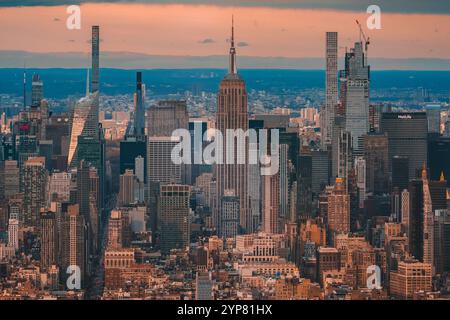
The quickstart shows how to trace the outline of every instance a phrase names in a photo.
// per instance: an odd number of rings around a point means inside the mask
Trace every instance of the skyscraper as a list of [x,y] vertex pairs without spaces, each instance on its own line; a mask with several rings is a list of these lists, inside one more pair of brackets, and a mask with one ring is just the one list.
[[350,232],[350,197],[345,187],[344,180],[341,178],[337,178],[333,189],[328,195],[328,206],[327,219],[329,230],[331,233],[331,237],[336,234],[345,234]]
[[41,208],[45,206],[46,202],[46,189],[48,174],[47,170],[45,168],[45,159],[41,157],[34,157],[27,160],[24,167],[24,216],[25,226],[31,226],[38,227],[39,216]]
[[[237,72],[236,57],[236,52],[234,38],[234,24],[232,24],[231,45],[229,55],[229,68],[228,73],[221,82],[219,92],[217,98],[217,107],[216,126],[223,136],[223,141],[230,139],[233,143],[232,150],[225,150],[229,148],[223,148],[223,158],[226,163],[227,153],[233,152],[234,159],[233,164],[216,164],[218,204],[221,200],[226,190],[234,190],[235,195],[239,198],[240,204],[240,225],[243,230],[251,229],[252,223],[252,218],[249,212],[248,181],[248,168],[246,156],[248,153],[248,142],[246,141],[244,148],[245,154],[238,155],[238,147],[236,143],[235,138],[227,137],[227,129],[235,130],[240,129],[244,131],[248,131],[248,118],[247,95],[245,82]],[[244,156],[245,160],[243,164],[238,164],[238,158]],[[221,214],[219,211],[219,218]]]
[[356,42],[354,48],[350,48],[350,52],[346,53],[345,60],[345,68],[344,72],[345,78],[345,100],[345,128],[351,135],[353,148],[356,153],[362,148],[361,137],[369,131],[369,102],[370,80],[370,68],[367,64],[362,42]]
[[40,257],[41,267],[45,269],[49,268],[53,264],[59,263],[58,256],[58,245],[59,241],[58,237],[59,231],[57,225],[56,213],[53,212],[41,213],[40,224],[40,232],[41,248]]
[[94,137],[98,129],[98,122],[92,122],[92,116],[95,112],[95,100],[98,99],[98,92],[97,92],[90,95],[79,100],[76,104],[73,112],[68,157],[68,166],[75,167],[77,166],[78,156],[78,142],[80,136],[87,136]]
[[[427,120],[425,112],[406,112],[404,113],[383,113],[381,121],[381,131],[387,134],[389,147],[389,159],[395,156],[405,156],[409,158],[409,180],[414,179],[424,163],[427,164]],[[391,166],[391,172],[393,173]]]
[[187,110],[187,106],[186,101],[169,100],[158,101],[158,104],[149,108],[147,112],[147,132],[149,137],[157,136],[158,137],[168,137],[172,136],[173,131],[179,129],[188,129],[189,116]]
[[[80,268],[81,276],[81,286],[84,287],[85,283],[85,278],[87,274],[88,253],[86,241],[87,237],[87,228],[85,222],[84,217],[79,214],[78,204],[68,205],[68,211],[63,213],[61,220],[61,239],[60,243],[61,247],[61,267],[63,271],[66,271],[69,266],[77,266]],[[65,272],[61,273],[65,275]]]
[[161,186],[158,202],[158,226],[160,237],[161,252],[166,254],[170,252],[171,249],[184,249],[189,245],[190,237],[189,201],[190,197],[190,186],[175,184]]
[[353,156],[352,141],[350,132],[345,130],[345,121],[344,117],[340,116],[335,116],[335,123],[333,128],[332,145],[332,176],[331,181],[333,182],[335,178],[339,177],[344,179],[345,185],[347,189],[348,183],[348,175],[353,166],[352,163]]
[[404,156],[395,156],[391,158],[392,174],[392,189],[397,188],[401,191],[408,188],[409,178],[409,158]]
[[136,97],[134,117],[134,135],[137,137],[144,137],[145,133],[145,105],[143,88],[142,79],[142,72],[137,72],[136,85]]
[[[100,65],[99,61],[100,49],[100,27],[98,26],[92,26],[92,52],[91,50],[92,57],[92,73],[91,88],[91,92],[94,93],[99,91],[99,71]],[[97,124],[98,122],[98,112],[97,114]]]
[[133,171],[127,169],[124,174],[120,175],[120,180],[119,201],[119,205],[124,206],[132,204],[135,202],[135,191],[136,177],[133,172]]
[[440,134],[441,130],[441,118],[440,114],[441,108],[440,104],[432,104],[425,106],[425,107],[428,125],[428,133],[435,133]]
[[43,83],[38,74],[34,74],[32,78],[32,87],[31,106],[36,108],[39,107],[43,98]]
[[239,215],[240,211],[239,207],[240,203],[239,198],[235,196],[234,191],[227,190],[222,198],[221,207],[221,213],[219,227],[219,236],[223,238],[236,238],[239,228]]
[[338,83],[337,79],[338,59],[338,32],[326,32],[326,64],[325,103],[321,115],[321,124],[322,146],[331,145],[331,139],[333,131],[332,129],[334,122],[335,108],[338,102]]
[[7,198],[16,194],[19,193],[19,169],[17,165],[17,161],[13,160],[8,160],[4,161],[0,161],[0,199]]
[[[432,201],[427,171],[424,165],[422,172],[423,200],[423,238],[423,262],[431,265],[433,271],[434,261],[434,216],[432,206]],[[431,272],[434,274],[434,271]]]
[[8,221],[8,246],[12,247],[15,251],[19,249],[19,222],[18,217],[11,217]]
[[147,172],[148,176],[147,181],[150,183],[154,183],[158,182],[162,184],[173,183],[182,183],[182,165],[173,162],[171,156],[173,148],[178,144],[178,141],[169,137],[154,137],[148,137],[147,164]]
[[367,191],[376,194],[383,194],[388,193],[389,181],[389,165],[388,142],[388,138],[386,134],[378,134],[372,132],[363,136],[363,143],[364,157],[366,161],[366,165]]

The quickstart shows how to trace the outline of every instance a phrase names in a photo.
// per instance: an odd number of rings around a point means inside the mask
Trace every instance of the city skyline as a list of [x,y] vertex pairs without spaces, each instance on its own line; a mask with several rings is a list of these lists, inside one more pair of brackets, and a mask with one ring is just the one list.
[[[404,44],[412,38],[401,28],[377,39],[373,30],[368,31],[358,13],[354,0],[343,0],[339,6],[328,1],[284,0],[276,4],[265,1],[245,1],[239,8],[218,0],[213,7],[200,0],[167,1],[157,4],[125,1],[82,5],[82,11],[97,10],[99,14],[88,25],[90,35],[84,60],[89,62],[84,70],[20,68],[0,71],[8,76],[0,77],[0,300],[173,300],[164,311],[181,315],[208,315],[220,312],[199,302],[192,308],[192,300],[218,300],[235,315],[260,315],[260,311],[271,314],[272,300],[450,300],[450,88],[440,82],[445,72],[401,72],[401,86],[392,85],[395,72],[372,72],[374,57],[383,52],[395,59],[422,52],[425,40],[440,54],[450,47],[440,39],[437,18],[434,31],[416,25],[418,43]],[[163,71],[158,78],[149,78],[156,70],[135,69],[128,71],[104,68],[104,53],[122,47],[143,48],[153,45],[154,51],[178,50],[202,55],[195,46],[209,46],[228,67],[225,73],[217,63],[216,69]],[[15,32],[37,52],[51,42],[58,49],[64,31],[34,40],[33,33],[46,31],[45,22],[38,31],[19,27],[36,23],[25,11],[48,18],[65,6],[52,6],[56,1],[24,1],[25,6],[0,9],[0,13],[17,10],[28,20],[21,25],[7,19],[1,22],[13,30],[1,47],[15,46]],[[240,55],[259,49],[260,58],[275,51],[292,58],[302,52],[318,50],[326,71],[273,70],[241,71]],[[398,26],[407,18],[448,17],[446,5],[425,8],[418,2],[410,1],[412,8],[399,13],[395,0],[382,15],[385,25]],[[285,40],[255,17],[264,17],[275,27],[298,26],[298,13],[329,19],[314,22],[319,28],[304,33],[305,41],[290,34]],[[198,29],[207,30],[214,35],[194,43]],[[215,40],[226,29],[226,49]],[[391,83],[385,87],[373,86],[374,77]],[[126,82],[122,92],[110,89]],[[152,20],[145,14],[151,9],[156,18]],[[121,15],[133,15],[134,20],[120,19]],[[348,31],[343,19],[354,26]],[[292,46],[282,45],[289,37]],[[79,95],[80,80],[85,90]],[[40,52],[49,60],[52,55]]]

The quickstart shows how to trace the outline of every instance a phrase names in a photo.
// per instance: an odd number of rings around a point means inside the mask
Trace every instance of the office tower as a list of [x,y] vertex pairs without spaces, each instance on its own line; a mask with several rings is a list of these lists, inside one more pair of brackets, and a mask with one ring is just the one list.
[[143,92],[142,76],[142,72],[137,72],[136,77],[136,100],[134,116],[134,135],[137,137],[143,137],[145,134],[145,103],[144,98],[145,92]]
[[319,195],[325,188],[325,186],[329,185],[330,167],[330,156],[329,158],[330,153],[328,151],[318,150],[311,150],[312,160],[312,187],[313,199],[317,199]]
[[408,189],[409,177],[409,158],[402,156],[395,156],[391,158],[392,174],[392,189],[397,188],[400,190]]
[[353,157],[352,146],[352,138],[349,132],[345,130],[345,119],[340,116],[335,116],[335,124],[333,128],[332,145],[332,176],[331,181],[338,177],[343,178],[347,189],[348,181],[348,177],[349,171],[353,168],[352,161]]
[[[410,251],[413,256],[420,261],[427,263],[433,264],[433,229],[433,213],[431,193],[426,169],[423,167],[421,178],[410,181],[408,190],[409,194],[409,215],[407,218],[407,226],[409,231],[408,235]],[[402,216],[402,224],[404,220]]]
[[432,205],[432,208],[433,212],[437,210],[443,210],[447,209],[447,202],[446,198],[447,188],[447,182],[443,173],[443,171],[438,181],[430,180],[429,178],[429,187]]
[[143,203],[145,199],[145,160],[143,157],[139,156],[135,158],[135,175],[136,179],[135,188],[135,198],[139,203]]
[[[223,148],[223,154],[224,164],[216,164],[217,188],[218,204],[226,190],[234,190],[235,195],[240,199],[240,226],[245,232],[252,228],[252,217],[249,213],[248,180],[248,161],[246,156],[248,152],[247,139],[243,147],[244,154],[238,155],[238,151],[242,146],[237,146],[235,139],[227,136],[227,129],[235,130],[240,129],[244,131],[248,131],[248,117],[247,96],[245,82],[237,72],[236,57],[236,52],[234,44],[234,26],[232,26],[231,46],[229,56],[230,60],[228,73],[221,82],[219,92],[217,98],[217,107],[216,126],[223,136],[223,141],[230,139],[233,143],[231,150],[226,150],[229,148]],[[227,154],[233,152],[233,164],[227,163]],[[242,159],[242,156],[245,160],[242,164],[238,164],[238,159]],[[228,154],[229,159],[231,154]]]
[[341,255],[339,251],[335,248],[327,247],[319,247],[316,252],[316,267],[317,265],[316,280],[323,286],[323,279],[324,273],[332,271],[339,271],[341,264]]
[[297,178],[297,182],[298,192],[297,196],[298,218],[300,222],[300,219],[310,218],[312,215],[312,194],[311,190],[312,186],[312,157],[311,152],[308,145],[303,145],[300,152],[298,165]]
[[145,159],[141,156],[139,156],[135,158],[135,168],[134,172],[138,181],[140,182],[144,182],[145,180]]
[[90,163],[84,160],[80,161],[76,174],[76,183],[77,187],[76,196],[76,202],[78,205],[78,211],[81,216],[83,216],[87,229],[87,234],[88,238],[85,240],[89,243],[92,253],[95,247],[98,239],[100,214],[101,206],[100,198],[101,196],[101,184],[98,172]]
[[169,253],[171,249],[185,249],[189,246],[190,240],[190,209],[189,205],[190,193],[190,186],[175,184],[161,186],[158,202],[158,226],[160,237],[160,242],[161,252],[165,254]]
[[[430,180],[439,180],[442,172],[446,178],[450,177],[450,137],[429,137],[428,146],[428,166],[430,169]],[[447,179],[447,186],[450,189],[450,179]]]
[[92,94],[79,100],[76,104],[73,112],[68,157],[68,166],[75,167],[77,166],[78,156],[78,147],[79,137],[84,136],[94,136],[98,129],[98,124],[92,122],[90,118],[95,112],[95,101],[98,97],[98,91]]
[[358,190],[359,208],[364,208],[364,201],[365,201],[367,197],[366,188],[366,161],[364,157],[356,157],[355,160],[356,185]]
[[38,227],[39,216],[41,208],[45,207],[46,201],[46,187],[48,176],[47,170],[45,168],[45,159],[41,157],[36,157],[26,160],[24,167],[24,208],[25,226],[31,226]]
[[212,289],[213,283],[211,279],[211,274],[208,272],[198,272],[197,271],[195,285],[196,283],[196,289],[195,294],[196,300],[212,300]]
[[15,137],[10,133],[6,134],[0,134],[0,159],[1,161],[8,160],[17,160],[17,158],[15,158],[16,154],[16,144]]
[[402,205],[401,192],[398,188],[394,188],[390,195],[390,203],[391,207],[390,216],[392,221],[398,223],[402,222],[401,221],[401,215]]
[[350,197],[348,193],[345,188],[345,181],[341,178],[336,178],[335,184],[332,190],[328,195],[327,215],[327,219],[329,230],[333,237],[333,234],[345,234],[350,232]]
[[367,192],[375,194],[384,194],[388,193],[389,181],[389,166],[388,139],[387,135],[371,132],[363,136],[363,152],[366,163]]
[[401,224],[405,226],[405,233],[408,237],[409,239],[410,231],[409,232],[410,224],[410,194],[408,190],[409,189],[404,189],[401,193],[401,220],[400,218]]
[[106,170],[106,142],[101,134],[100,138],[96,137],[86,136],[79,136],[78,142],[77,163],[83,161],[91,167],[95,169],[99,179],[98,183],[99,187],[98,192],[98,207],[99,217],[103,217],[103,211],[105,199],[105,192]]
[[338,102],[338,83],[337,79],[338,59],[338,32],[326,32],[326,63],[325,104],[321,113],[321,137],[323,146],[331,145],[332,130],[334,122],[335,108]]
[[120,175],[120,185],[119,196],[118,200],[120,206],[124,206],[129,205],[135,203],[135,191],[136,177],[133,172],[133,171],[127,169],[124,174]]
[[434,210],[434,258],[435,274],[441,274],[450,270],[450,210]]
[[357,153],[362,149],[360,138],[369,131],[369,104],[370,82],[370,68],[367,64],[367,57],[364,51],[363,42],[356,42],[354,48],[345,54],[345,80],[343,83],[345,86],[345,107],[345,130],[351,134],[353,151]]
[[186,101],[167,100],[169,101],[159,101],[157,105],[150,107],[147,111],[147,131],[149,138],[154,136],[159,137],[163,136],[168,137],[172,136],[173,131],[179,129],[188,129],[188,124],[189,118]]
[[412,299],[415,293],[422,291],[428,292],[432,290],[432,266],[428,263],[423,263],[416,260],[406,260],[398,263],[397,271],[391,272],[389,284],[390,290],[390,294],[394,297],[401,299]]
[[71,172],[54,172],[49,176],[48,191],[48,201],[69,202],[70,200],[70,190]]
[[421,169],[423,163],[427,164],[427,123],[426,114],[423,112],[417,112],[413,113],[383,113],[381,123],[381,131],[388,135],[389,158],[391,159],[395,156],[403,156],[409,158],[409,180],[414,179],[416,176],[417,171]]
[[168,137],[158,137],[154,136],[148,138],[147,161],[147,175],[148,173],[147,182],[152,183],[158,182],[162,184],[175,183],[181,183],[182,179],[182,165],[174,163],[171,157],[173,148],[179,143],[178,140]]
[[47,269],[54,264],[58,263],[59,259],[58,254],[58,247],[59,241],[58,234],[59,234],[57,218],[56,213],[52,212],[46,212],[41,214],[40,221],[40,249],[41,247],[40,256],[40,261],[42,269]]
[[67,277],[66,271],[69,266],[77,266],[80,268],[81,276],[81,287],[84,288],[85,284],[85,278],[88,274],[87,266],[89,253],[87,249],[87,227],[83,216],[79,214],[79,208],[78,204],[74,204],[67,207],[67,212],[63,212],[61,219],[61,239],[59,244],[61,245],[61,265],[62,273]]
[[[203,141],[202,139],[207,133],[208,128],[209,124],[209,120],[205,118],[190,118],[188,123],[191,141],[191,155],[192,163],[185,166],[186,170],[186,183],[190,185],[194,185],[195,179],[203,173],[212,171],[212,166],[208,164],[202,164],[196,163],[196,159],[202,159],[203,153],[204,148],[208,145],[209,141]],[[198,145],[202,148],[196,148],[196,144],[195,141],[198,141]]]
[[[288,156],[289,146],[288,144],[280,144],[279,159],[279,188],[280,192],[279,197],[279,213],[280,219],[284,220],[289,218],[290,214],[289,206],[290,186],[290,177],[291,169],[292,165],[290,164]],[[251,194],[250,185],[253,181],[252,176],[250,175],[250,171],[253,169],[250,164],[248,168],[249,172],[249,181],[248,179],[249,188],[249,195],[252,200]],[[259,176],[259,171],[256,171],[255,174]],[[248,146],[251,148],[253,146]]]
[[279,213],[279,202],[280,204],[279,195],[279,174],[272,175],[267,175],[261,176],[261,203],[262,219],[262,230],[267,233],[280,233],[283,225],[284,225],[280,218]]
[[409,182],[408,190],[409,200],[409,211],[402,210],[402,223],[406,225],[409,232],[407,234],[409,241],[410,253],[417,259],[421,261],[423,260],[423,254],[424,214],[424,206],[423,183],[421,179],[414,179]]
[[[36,136],[24,135],[17,137],[16,135],[16,157],[13,159],[18,161],[20,171],[23,170],[24,162],[30,157],[36,157],[38,154],[38,141]],[[23,187],[21,184],[21,188]]]
[[122,210],[112,210],[110,218],[108,224],[108,232],[107,241],[108,239],[107,248],[110,249],[118,249],[122,248],[123,242],[123,227]]
[[45,158],[45,160],[46,168],[49,172],[53,170],[52,162],[53,154],[53,142],[49,140],[40,140],[39,143],[39,147],[38,145],[39,150],[38,155]]
[[428,133],[435,133],[440,134],[441,130],[441,117],[440,113],[441,109],[441,105],[439,104],[432,104],[430,105],[426,105],[425,108],[428,126]]
[[90,182],[90,174],[89,176],[90,169],[90,165],[86,160],[81,160],[78,166],[76,175],[77,187],[77,201],[79,213],[81,215],[85,218],[85,221],[89,221],[89,215],[90,217],[89,211],[90,207],[89,206]]
[[19,222],[18,217],[13,217],[8,220],[8,246],[13,248],[16,252],[19,248]]
[[218,233],[220,237],[225,238],[234,238],[238,235],[239,227],[240,202],[238,197],[235,195],[233,190],[226,190],[224,195],[221,200],[221,211],[222,213],[220,217],[219,231]]
[[8,160],[4,161],[0,161],[0,199],[7,199],[15,194],[19,193],[19,169],[17,165],[17,161],[13,160]]
[[143,159],[144,165],[144,178],[146,183],[147,175],[147,141],[145,137],[140,140],[135,137],[131,136],[126,136],[124,140],[120,142],[120,174],[124,174],[127,169],[133,170],[136,174],[136,160],[139,156]]
[[43,83],[38,74],[34,74],[32,78],[32,87],[31,106],[36,108],[40,106],[41,105],[41,101],[43,98]]

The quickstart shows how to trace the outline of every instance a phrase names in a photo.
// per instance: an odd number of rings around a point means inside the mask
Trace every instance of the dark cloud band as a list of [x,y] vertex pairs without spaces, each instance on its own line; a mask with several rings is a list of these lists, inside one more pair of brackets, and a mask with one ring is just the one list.
[[0,2],[0,7],[40,6],[51,6],[90,3],[137,3],[160,4],[197,4],[227,6],[253,7],[260,6],[278,8],[296,8],[319,9],[328,9],[358,11],[365,11],[368,6],[372,4],[379,5],[382,11],[386,12],[409,13],[425,13],[450,14],[450,1],[442,0],[431,0],[427,1],[421,0],[381,0],[377,1],[369,0],[342,0],[338,1],[334,0],[90,0],[86,1],[82,0],[23,0],[19,1],[5,0]]

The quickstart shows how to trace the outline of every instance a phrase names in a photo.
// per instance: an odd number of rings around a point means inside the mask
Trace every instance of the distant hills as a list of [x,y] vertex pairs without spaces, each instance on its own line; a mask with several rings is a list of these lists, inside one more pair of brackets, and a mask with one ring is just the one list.
[[[102,67],[126,69],[158,69],[165,68],[169,69],[192,68],[226,68],[228,61],[228,57],[224,55],[206,56],[166,56],[124,52],[102,52],[101,57]],[[0,51],[0,68],[21,67],[26,63],[27,67],[36,68],[84,68],[89,64],[90,58],[88,53],[75,52],[63,53],[37,53],[22,51]],[[307,70],[324,69],[325,58],[300,58],[266,57],[238,56],[239,68],[250,69],[297,69]],[[437,59],[415,58],[400,59],[374,58],[368,57],[372,70],[450,70],[450,59]]]
[[[175,93],[182,93],[188,90],[197,93],[202,91],[211,92],[216,92],[220,81],[226,73],[226,68],[222,69],[163,69],[143,70],[143,79],[148,89],[160,95]],[[247,84],[248,90],[265,90],[273,94],[282,95],[285,90],[296,91],[312,88],[324,89],[325,74],[323,70],[258,69],[239,69]],[[383,89],[391,91],[394,96],[398,89],[410,88],[414,89],[422,87],[434,93],[438,93],[447,97],[450,90],[450,71],[371,71],[371,89],[376,90]],[[86,90],[86,69],[72,69],[52,68],[50,69],[27,69],[28,86],[31,87],[31,77],[33,73],[39,73],[44,83],[44,91],[46,97],[61,99],[71,95],[79,96],[84,94]],[[104,68],[101,71],[101,92],[108,95],[131,94],[135,89],[135,70],[112,69]],[[0,93],[14,94],[20,96],[23,91],[23,68],[2,68],[0,72]]]

